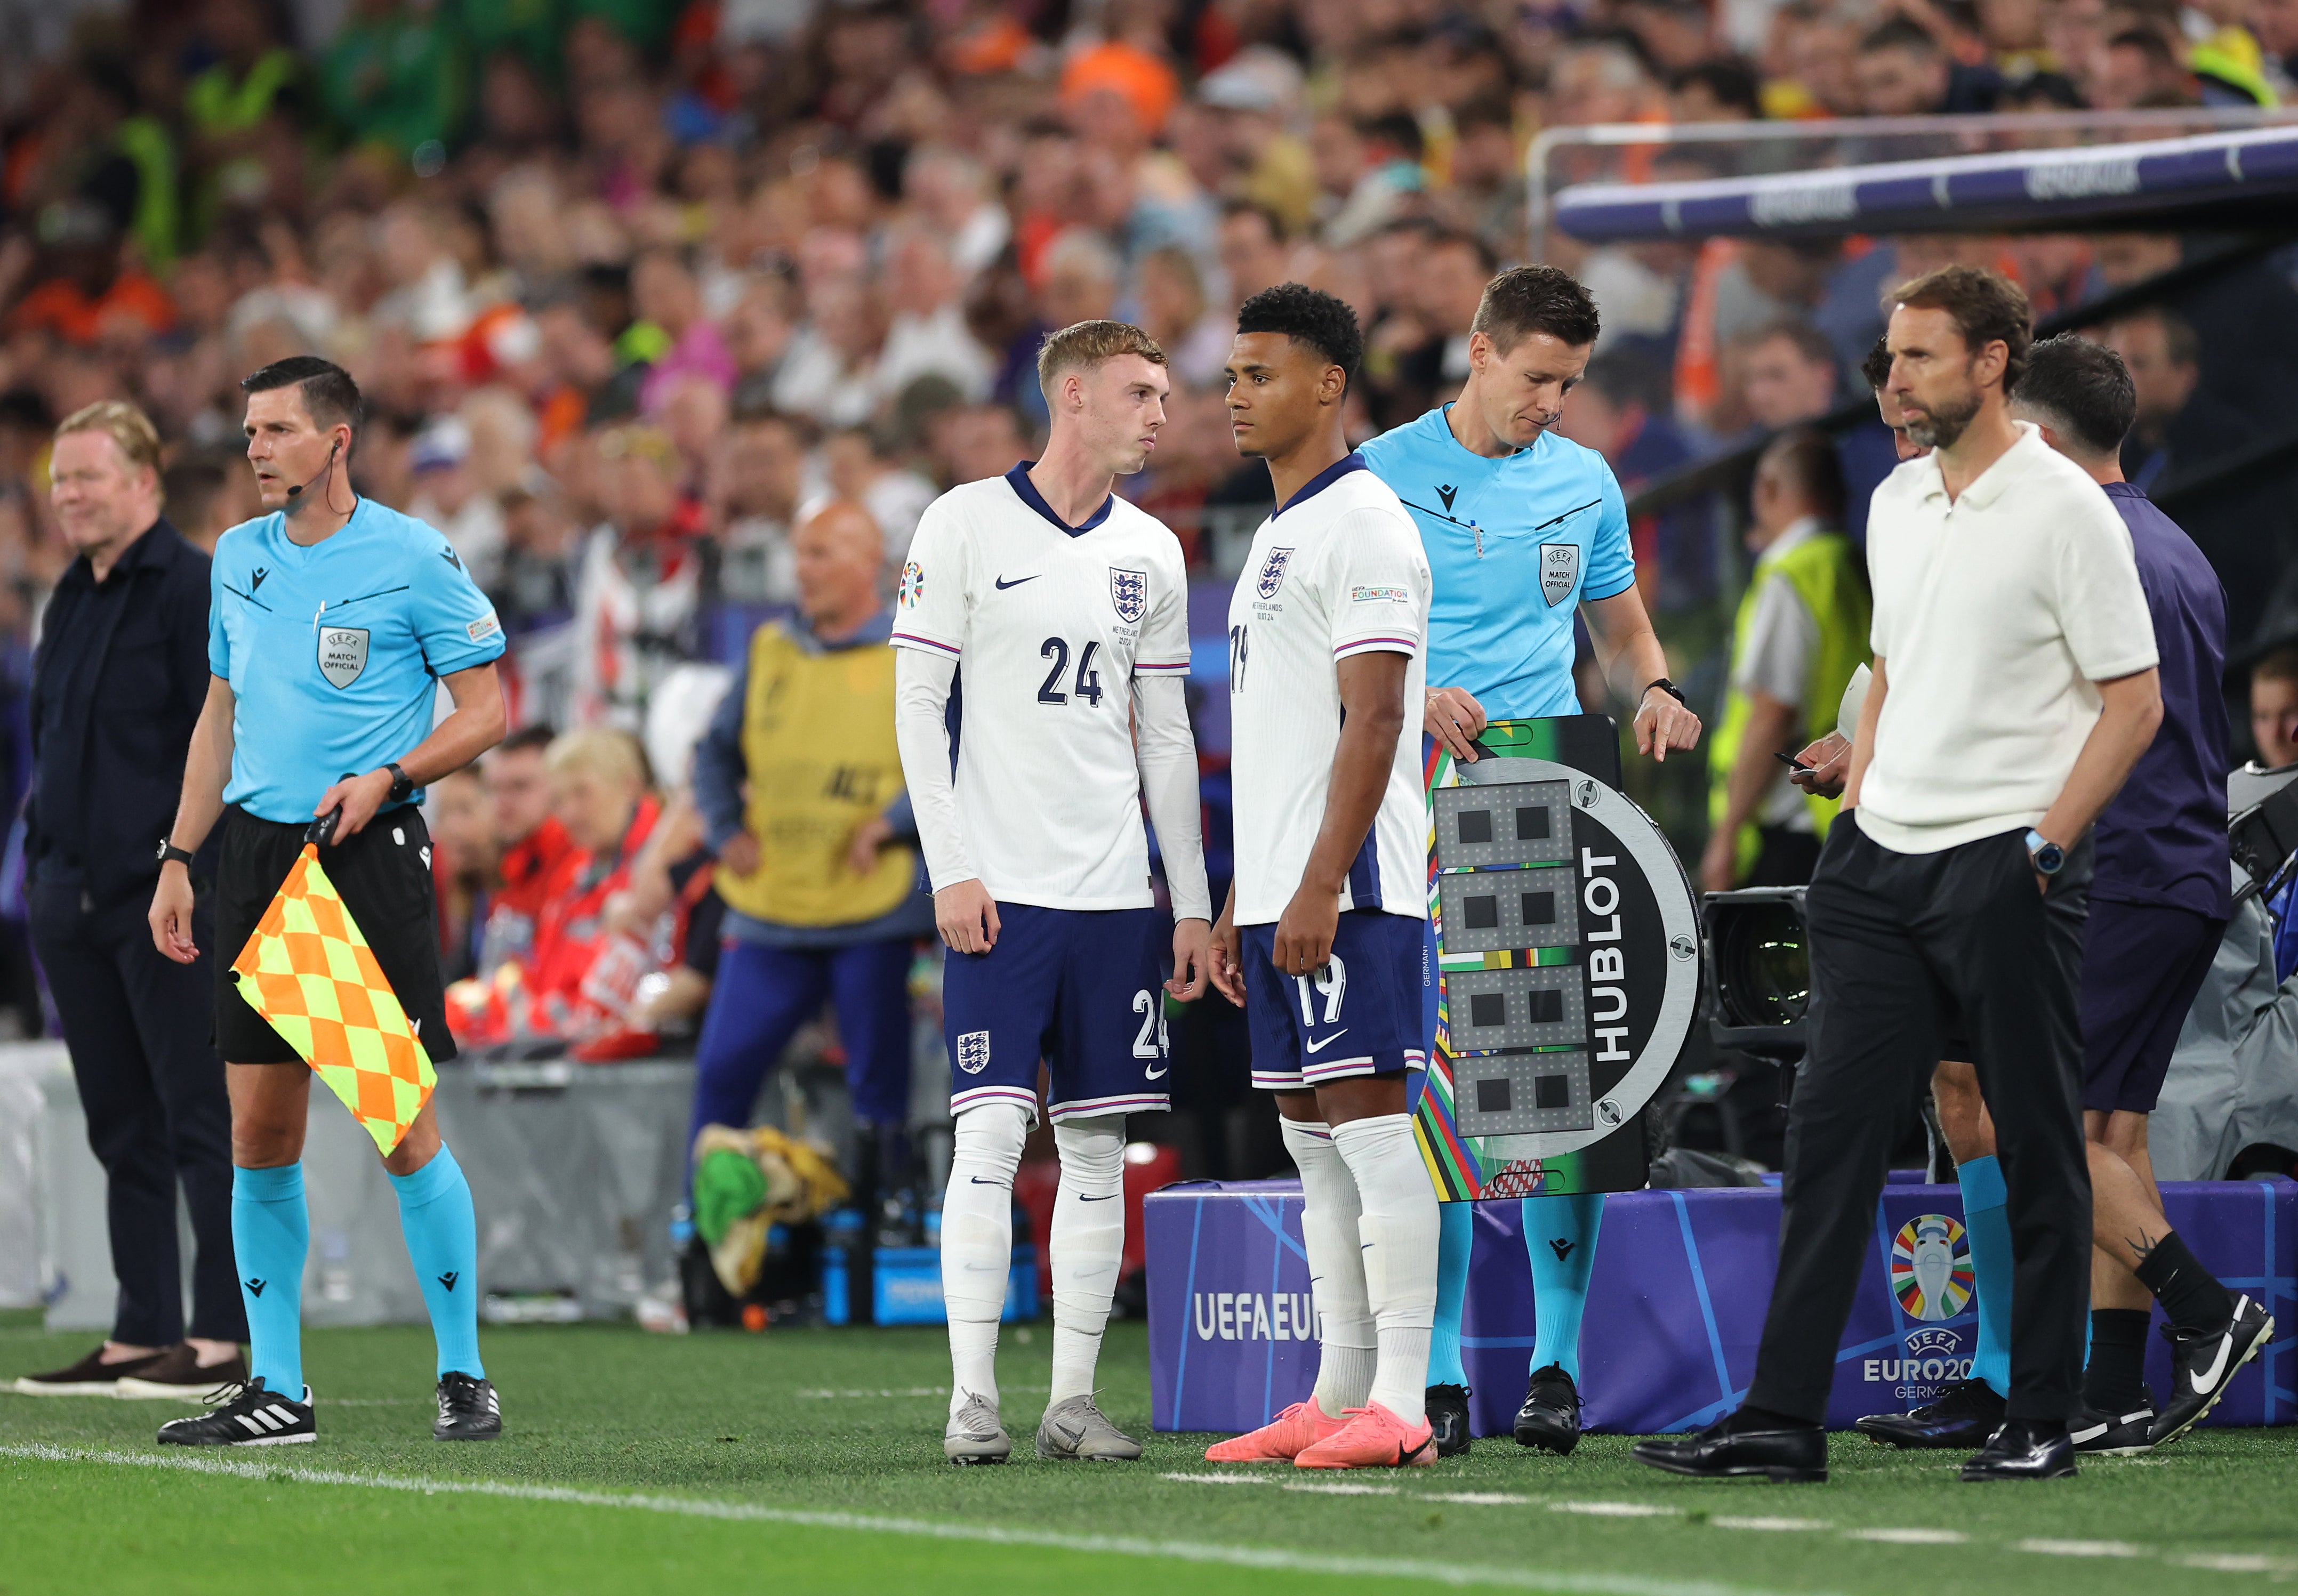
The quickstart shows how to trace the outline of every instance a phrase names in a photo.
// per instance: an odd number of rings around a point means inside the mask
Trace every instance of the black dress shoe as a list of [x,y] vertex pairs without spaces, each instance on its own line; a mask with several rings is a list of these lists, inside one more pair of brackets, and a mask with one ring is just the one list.
[[1581,1402],[1575,1381],[1559,1365],[1550,1364],[1531,1374],[1526,1397],[1513,1423],[1512,1433],[1520,1444],[1566,1456],[1575,1449],[1582,1433]]
[[1692,1435],[1649,1438],[1634,1444],[1631,1453],[1638,1461],[1670,1473],[1707,1478],[1761,1476],[1773,1483],[1823,1483],[1827,1478],[1825,1432],[1817,1426],[1730,1431],[1728,1419]]
[[1906,1413],[1871,1415],[1856,1420],[1855,1428],[1877,1444],[1910,1449],[1943,1449],[1971,1450],[1981,1447],[2005,1420],[2005,1401],[1984,1382],[1973,1379],[1960,1382],[1930,1403]]
[[1960,1477],[1966,1482],[2046,1479],[2074,1476],[2078,1473],[2074,1442],[2062,1426],[2043,1434],[2029,1421],[2006,1420],[1982,1449],[1963,1465]]
[[1424,1396],[1426,1415],[1434,1435],[1436,1457],[1440,1459],[1463,1455],[1470,1451],[1471,1436],[1468,1401],[1471,1392],[1463,1385],[1448,1384],[1426,1386]]

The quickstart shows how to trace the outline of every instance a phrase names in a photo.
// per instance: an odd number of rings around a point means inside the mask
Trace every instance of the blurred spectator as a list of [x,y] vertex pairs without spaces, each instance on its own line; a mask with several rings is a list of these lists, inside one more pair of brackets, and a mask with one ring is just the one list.
[[880,1193],[907,1184],[910,1035],[907,983],[914,941],[932,934],[932,913],[913,845],[896,840],[904,820],[901,766],[893,737],[892,617],[878,578],[888,558],[871,516],[857,503],[836,500],[808,516],[795,534],[799,614],[757,628],[746,661],[696,752],[696,800],[719,864],[718,890],[727,906],[723,966],[700,1042],[691,1137],[707,1124],[748,1125],[761,1085],[798,1030],[829,1003],[836,1013],[865,1167],[856,1173],[866,1212]]
[[1319,195],[1320,237],[1328,244],[1341,248],[1358,244],[1402,213],[1407,197],[1418,194],[1422,185],[1422,135],[1410,116],[1393,113],[1359,125],[1337,112],[1318,118],[1310,139]]
[[972,158],[953,148],[928,145],[916,148],[909,156],[904,170],[904,190],[934,235],[946,242],[949,260],[963,283],[968,282],[996,259],[1010,241],[1013,226],[1004,210],[991,194],[984,170]]
[[662,812],[639,740],[626,732],[602,727],[562,734],[546,751],[552,811],[580,857],[572,880],[540,908],[525,985],[530,1017],[521,1030],[572,1038],[602,1034],[617,1024],[636,996],[637,980],[658,962],[647,945],[607,922],[608,900],[628,885],[632,866]]
[[1219,261],[1227,276],[1231,309],[1253,294],[1287,280],[1288,259],[1284,225],[1271,211],[1253,203],[1236,201],[1227,207],[1219,228]]
[[1699,123],[1752,120],[1761,119],[1760,85],[1753,70],[1744,62],[1729,58],[1701,61],[1675,71],[1669,80],[1670,119],[1678,122]]
[[913,380],[930,374],[946,377],[969,400],[986,396],[996,370],[992,360],[968,330],[960,303],[962,285],[947,244],[938,234],[922,227],[905,230],[890,245],[886,302],[892,313],[882,352],[873,376],[880,401],[898,395]]
[[1709,760],[1711,831],[1699,873],[1703,890],[1720,893],[1737,887],[1800,885],[1809,881],[1837,805],[1789,784],[1778,756],[1790,755],[1833,732],[1845,687],[1869,654],[1870,601],[1856,553],[1840,532],[1845,488],[1834,443],[1814,428],[1783,433],[1765,449],[1757,467],[1746,543],[1757,558],[1734,626],[1728,695]]
[[659,413],[681,384],[699,379],[723,392],[732,387],[738,368],[719,328],[705,313],[700,290],[690,269],[676,250],[656,248],[644,252],[632,268],[631,285],[632,307],[640,323],[658,332],[663,347],[641,388],[640,402],[647,414]]
[[405,507],[407,513],[434,526],[446,537],[474,580],[484,590],[493,592],[500,584],[507,538],[503,511],[494,494],[482,490],[471,462],[471,428],[457,415],[441,418],[415,437],[408,457],[413,495]]
[[442,978],[450,984],[478,973],[500,852],[495,831],[495,806],[479,772],[467,767],[434,783],[430,793],[428,823],[434,848],[434,873],[437,889]]
[[581,854],[551,809],[551,790],[545,754],[557,735],[547,724],[533,724],[514,730],[484,759],[482,775],[492,807],[492,841],[497,860],[496,881],[484,917],[475,973],[484,979],[507,962],[524,966],[533,958],[536,928],[545,905],[566,894],[580,864]]
[[1204,388],[1218,385],[1233,336],[1234,318],[1209,310],[1199,266],[1189,252],[1170,244],[1151,252],[1142,261],[1139,273],[1140,325],[1162,346],[1175,378],[1189,387]]
[[2249,689],[2250,726],[2259,764],[2271,769],[2298,764],[2298,649],[2282,648],[2266,656],[2253,667]]
[[1834,408],[1839,384],[1833,350],[1827,337],[1806,321],[1790,319],[1775,322],[1742,340],[1739,368],[1746,412],[1754,425],[1773,433],[1824,416]]
[[789,529],[803,495],[808,434],[799,421],[769,409],[738,414],[724,441],[714,481],[723,525],[721,587],[729,598],[746,602],[781,605],[794,601],[797,592],[794,565],[789,544]]
[[1986,112],[1992,109],[2001,88],[2001,76],[1991,67],[1964,65],[1951,59],[1938,39],[1925,27],[1903,14],[1881,22],[1861,37],[1855,68],[1862,113],[1877,118]]
[[2136,388],[2137,416],[2122,450],[2123,471],[2129,481],[2148,491],[2212,458],[2244,447],[2257,436],[2248,418],[2200,386],[2199,343],[2192,326],[2174,312],[2150,307],[2103,328],[2102,341],[2121,355]]
[[1676,360],[1675,401],[1679,417],[1725,436],[1748,425],[1742,388],[1736,369],[1740,339],[1776,323],[1807,319],[1821,303],[1842,248],[1835,240],[1790,243],[1714,239],[1702,245],[1690,278]]
[[650,689],[669,669],[695,656],[704,582],[700,505],[682,492],[680,459],[669,438],[657,428],[628,425],[608,432],[599,441],[599,499],[605,518],[590,533],[581,555],[574,597],[580,652],[575,673],[576,709],[586,724],[602,721],[632,730],[640,724]]
[[2151,28],[2132,27],[2117,33],[2107,41],[2102,70],[2092,91],[2094,103],[2102,110],[2168,109],[2202,104],[2200,87],[2162,33]]
[[938,494],[936,486],[897,459],[880,434],[867,429],[851,429],[831,436],[822,448],[824,473],[831,493],[864,508],[880,530],[889,567],[888,591],[891,591],[890,576],[899,570],[923,512]]
[[[1628,497],[1696,458],[1698,451],[1666,411],[1664,375],[1631,347],[1598,353],[1567,401],[1558,431],[1602,455]],[[1712,591],[1714,519],[1705,500],[1694,500],[1659,512],[1632,517],[1629,532],[1636,559],[1639,592],[1648,609],[1657,613],[1682,611]]]

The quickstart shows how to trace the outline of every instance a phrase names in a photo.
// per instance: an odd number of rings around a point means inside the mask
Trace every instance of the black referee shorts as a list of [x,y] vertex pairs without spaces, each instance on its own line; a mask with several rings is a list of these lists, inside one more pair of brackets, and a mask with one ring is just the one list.
[[[445,1019],[430,839],[418,808],[409,804],[381,812],[356,836],[320,849],[320,862],[366,939],[432,1061],[440,1063],[456,1056],[457,1047]],[[303,1063],[291,1045],[240,996],[232,967],[302,850],[309,824],[266,822],[232,806],[226,810],[216,896],[216,1040],[225,1062],[234,1063]]]

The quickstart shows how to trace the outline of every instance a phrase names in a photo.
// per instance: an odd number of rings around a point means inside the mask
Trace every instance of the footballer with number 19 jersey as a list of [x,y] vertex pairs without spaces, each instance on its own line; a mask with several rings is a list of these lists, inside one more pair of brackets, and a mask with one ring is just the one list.
[[1301,881],[1325,813],[1343,716],[1336,663],[1357,653],[1385,651],[1407,655],[1406,703],[1418,706],[1425,691],[1423,646],[1430,607],[1430,573],[1416,529],[1395,495],[1353,452],[1312,479],[1261,526],[1233,594],[1228,616],[1236,869],[1235,921],[1243,935],[1255,1087],[1298,1092],[1333,1079],[1424,1067],[1426,1054],[1421,1019],[1427,825],[1416,739],[1400,737],[1376,816],[1348,872],[1329,967],[1316,976],[1285,977],[1271,963],[1276,925]]

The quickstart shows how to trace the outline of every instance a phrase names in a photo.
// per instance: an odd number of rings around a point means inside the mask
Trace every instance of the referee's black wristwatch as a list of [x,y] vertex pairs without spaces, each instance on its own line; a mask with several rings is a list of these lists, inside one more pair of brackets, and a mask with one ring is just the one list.
[[1656,689],[1663,691],[1673,698],[1681,705],[1688,708],[1688,701],[1683,692],[1668,677],[1663,676],[1649,682],[1639,698],[1639,705],[1641,699]]
[[163,837],[159,845],[156,856],[158,863],[163,867],[169,862],[182,863],[188,869],[194,859],[194,854],[173,845],[171,840]]
[[393,783],[384,802],[393,804],[404,802],[411,797],[417,789],[416,783],[395,761],[381,767],[393,777]]

